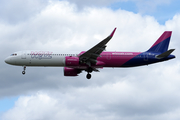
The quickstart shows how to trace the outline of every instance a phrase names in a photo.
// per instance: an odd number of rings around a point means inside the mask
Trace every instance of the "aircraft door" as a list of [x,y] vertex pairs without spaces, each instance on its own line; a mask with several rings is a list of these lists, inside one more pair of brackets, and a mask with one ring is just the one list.
[[106,55],[107,60],[111,60],[111,54],[109,53],[107,53],[107,57]]
[[26,59],[26,52],[22,52],[21,57],[21,59]]
[[148,54],[146,52],[144,55],[144,61],[148,61]]

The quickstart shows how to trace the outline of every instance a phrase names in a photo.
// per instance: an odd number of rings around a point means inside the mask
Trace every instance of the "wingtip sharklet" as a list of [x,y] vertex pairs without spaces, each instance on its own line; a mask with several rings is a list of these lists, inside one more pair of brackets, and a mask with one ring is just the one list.
[[110,35],[110,37],[114,37],[113,36],[116,30],[116,27]]

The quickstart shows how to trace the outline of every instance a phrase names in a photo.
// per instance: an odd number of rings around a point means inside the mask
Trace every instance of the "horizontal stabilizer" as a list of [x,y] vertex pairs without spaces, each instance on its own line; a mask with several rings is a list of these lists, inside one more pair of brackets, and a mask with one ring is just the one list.
[[161,59],[169,56],[175,49],[171,49],[161,54],[156,56],[156,58]]

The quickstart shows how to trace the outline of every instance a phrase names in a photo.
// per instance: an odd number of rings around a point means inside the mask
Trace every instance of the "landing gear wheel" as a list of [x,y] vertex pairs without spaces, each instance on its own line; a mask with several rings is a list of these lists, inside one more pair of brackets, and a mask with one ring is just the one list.
[[23,69],[22,74],[25,75],[26,66],[24,66]]
[[86,77],[88,79],[92,78],[91,77],[91,74],[88,73]]
[[25,71],[22,71],[23,76],[25,73]]

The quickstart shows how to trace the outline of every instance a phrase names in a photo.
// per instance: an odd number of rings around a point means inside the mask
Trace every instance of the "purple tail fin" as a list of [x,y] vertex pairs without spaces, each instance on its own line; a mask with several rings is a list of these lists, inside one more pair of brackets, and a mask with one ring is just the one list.
[[152,46],[147,52],[158,52],[163,53],[167,51],[168,49],[169,44],[172,32],[173,31],[165,31],[159,38]]

